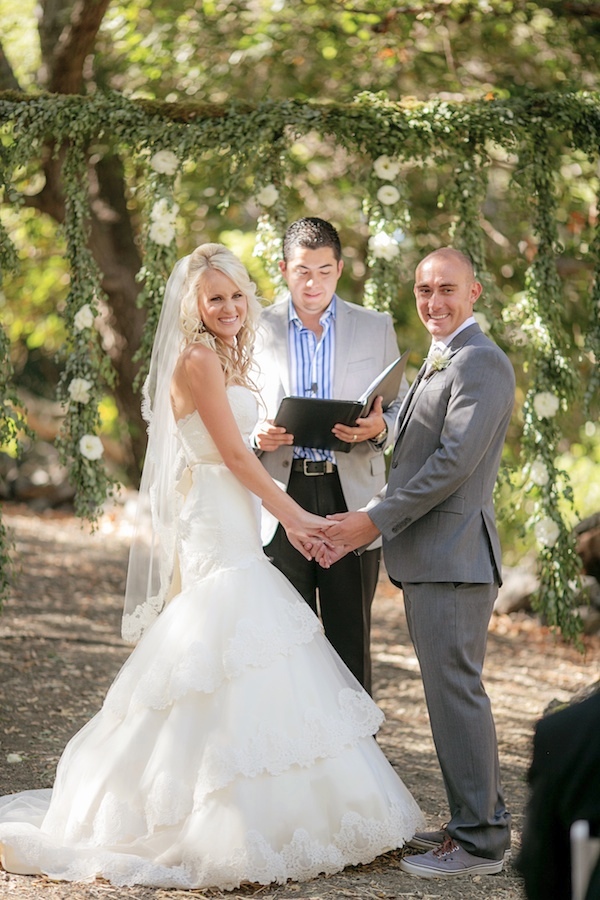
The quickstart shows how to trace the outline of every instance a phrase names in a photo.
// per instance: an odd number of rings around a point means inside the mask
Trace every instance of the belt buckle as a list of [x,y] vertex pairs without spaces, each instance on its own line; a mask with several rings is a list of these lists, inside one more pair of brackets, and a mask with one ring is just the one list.
[[315,461],[304,458],[302,462],[303,462],[303,474],[310,477],[314,477],[322,474],[323,473],[318,471],[314,472],[309,472],[307,467],[315,462]]

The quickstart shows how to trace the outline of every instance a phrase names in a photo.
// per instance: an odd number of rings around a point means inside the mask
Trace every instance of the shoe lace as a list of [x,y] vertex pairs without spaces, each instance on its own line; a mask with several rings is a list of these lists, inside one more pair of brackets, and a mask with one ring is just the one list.
[[458,845],[449,835],[439,847],[432,851],[434,856],[438,858],[441,858],[460,849]]

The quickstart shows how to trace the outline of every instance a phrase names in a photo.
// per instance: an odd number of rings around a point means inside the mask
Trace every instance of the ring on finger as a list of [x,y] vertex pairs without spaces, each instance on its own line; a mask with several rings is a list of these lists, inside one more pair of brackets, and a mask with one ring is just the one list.
[[353,437],[353,441],[356,441],[357,439],[357,434],[354,434]]

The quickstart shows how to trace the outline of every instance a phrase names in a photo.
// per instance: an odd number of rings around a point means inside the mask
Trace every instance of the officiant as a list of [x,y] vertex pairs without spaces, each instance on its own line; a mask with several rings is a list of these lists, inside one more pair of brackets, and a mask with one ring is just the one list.
[[[263,311],[254,354],[260,371],[258,382],[267,411],[254,436],[255,449],[267,470],[301,506],[320,515],[357,510],[382,488],[386,479],[384,449],[389,445],[400,404],[409,387],[404,377],[396,398],[384,411],[378,398],[367,416],[350,425],[335,424],[333,435],[349,447],[347,452],[296,446],[293,435],[272,423],[284,396],[356,400],[377,376],[400,355],[391,316],[340,299],[335,290],[343,269],[342,250],[338,233],[330,223],[318,218],[302,218],[289,225],[284,236],[280,269],[289,289],[287,295]],[[371,692],[370,630],[372,604],[378,577],[382,542],[377,539],[361,557],[351,554],[326,569],[304,558],[288,541],[284,531],[267,513],[263,512],[263,541],[265,551],[322,620],[327,638],[365,689]]]

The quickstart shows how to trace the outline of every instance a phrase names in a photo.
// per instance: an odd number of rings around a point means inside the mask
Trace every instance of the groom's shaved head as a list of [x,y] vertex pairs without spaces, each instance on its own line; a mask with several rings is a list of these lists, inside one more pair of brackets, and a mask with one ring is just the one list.
[[428,261],[434,258],[439,257],[450,259],[460,262],[467,269],[469,280],[475,280],[475,272],[472,259],[466,254],[460,251],[450,247],[442,247],[431,252],[420,261],[415,271],[418,272],[421,266]]

